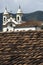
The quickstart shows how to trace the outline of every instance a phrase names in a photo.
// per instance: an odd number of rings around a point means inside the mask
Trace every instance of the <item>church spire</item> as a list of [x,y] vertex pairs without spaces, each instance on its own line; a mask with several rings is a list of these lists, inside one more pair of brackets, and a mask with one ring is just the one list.
[[7,7],[5,7],[6,12],[7,11]]
[[19,9],[18,9],[16,17],[16,21],[19,23],[21,23],[23,14],[22,10],[19,4]]
[[7,7],[5,7],[4,15],[5,14],[9,14],[7,10]]
[[19,4],[19,9],[21,9],[21,6]]
[[17,12],[17,14],[21,14],[22,12],[22,11],[20,4]]

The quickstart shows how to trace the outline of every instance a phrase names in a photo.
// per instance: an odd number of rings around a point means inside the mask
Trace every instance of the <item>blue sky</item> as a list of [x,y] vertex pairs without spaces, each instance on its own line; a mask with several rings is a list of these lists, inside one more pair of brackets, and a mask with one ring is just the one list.
[[11,12],[16,13],[18,9],[19,5],[21,5],[22,11],[25,13],[29,13],[40,10],[43,11],[43,0],[0,0],[0,12],[3,12],[5,7],[9,8],[8,9],[8,11],[13,11]]

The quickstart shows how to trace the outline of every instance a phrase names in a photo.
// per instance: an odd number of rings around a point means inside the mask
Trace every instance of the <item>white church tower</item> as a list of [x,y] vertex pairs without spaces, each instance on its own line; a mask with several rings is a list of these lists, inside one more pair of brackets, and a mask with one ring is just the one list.
[[19,7],[19,8],[16,15],[16,20],[18,23],[22,23],[22,19],[23,13],[20,6]]
[[7,10],[7,8],[5,8],[5,10],[3,14],[3,25],[6,23],[8,18],[9,18],[9,14]]
[[9,18],[9,14],[7,10],[7,8],[5,8],[5,11],[3,13],[3,31],[5,31],[7,20]]

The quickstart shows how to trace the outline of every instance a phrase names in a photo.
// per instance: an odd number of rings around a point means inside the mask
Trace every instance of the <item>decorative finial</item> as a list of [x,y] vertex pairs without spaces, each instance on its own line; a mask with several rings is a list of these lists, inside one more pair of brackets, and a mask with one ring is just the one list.
[[7,7],[5,7],[5,10],[7,10]]
[[21,6],[19,4],[19,9],[21,9]]
[[9,14],[7,10],[7,7],[5,7],[4,15],[5,14]]

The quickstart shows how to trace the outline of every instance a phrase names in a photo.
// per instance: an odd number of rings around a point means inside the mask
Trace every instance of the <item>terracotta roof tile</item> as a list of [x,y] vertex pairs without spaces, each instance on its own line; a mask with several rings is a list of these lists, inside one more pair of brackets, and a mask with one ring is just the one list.
[[34,26],[41,26],[41,25],[43,22],[43,21],[38,21],[30,20],[26,22],[24,22],[21,24],[17,25],[17,27],[23,27]]
[[7,32],[2,33],[4,32],[0,32],[0,65],[39,65],[43,64],[43,31],[29,31],[25,32],[10,32],[9,33]]

